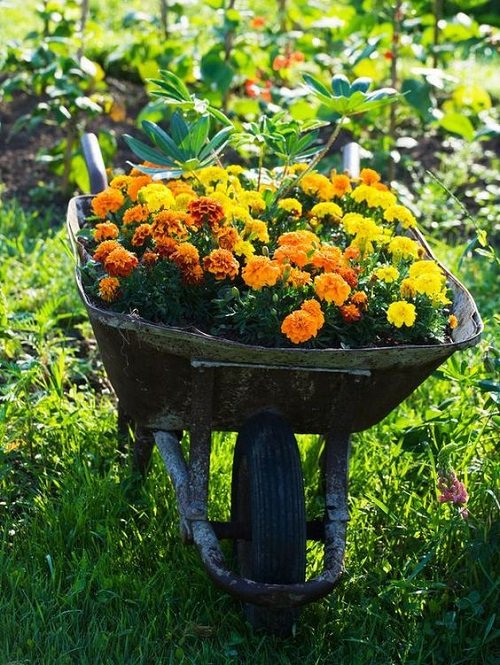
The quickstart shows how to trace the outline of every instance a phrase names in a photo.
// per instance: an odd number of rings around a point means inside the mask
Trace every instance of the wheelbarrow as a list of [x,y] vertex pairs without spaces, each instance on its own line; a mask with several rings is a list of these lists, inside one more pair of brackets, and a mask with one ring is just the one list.
[[[436,345],[406,345],[401,347],[311,350],[249,346],[199,332],[155,324],[132,315],[109,312],[94,305],[84,293],[77,266],[76,281],[91,322],[106,370],[119,402],[119,422],[135,426],[135,466],[145,471],[155,443],[174,487],[178,506],[182,541],[196,544],[208,574],[218,587],[245,603],[247,617],[254,627],[287,635],[296,623],[300,606],[328,595],[342,576],[348,514],[346,502],[350,435],[377,424],[408,396],[455,351],[478,344],[483,326],[475,304],[467,290],[445,269],[453,295],[454,311],[459,323],[450,342]],[[209,475],[212,431],[238,431],[233,460],[230,521],[216,522],[208,519]],[[325,441],[320,467],[324,499],[324,518],[307,522],[300,457],[294,433],[322,434]],[[70,201],[66,223],[77,262],[84,257],[76,235],[90,209],[91,196],[78,196]],[[107,186],[106,175],[97,140],[94,135],[85,135],[83,145],[94,194]],[[312,579],[305,580],[307,539],[324,543],[324,571]],[[354,178],[359,172],[359,153],[355,144],[349,144],[344,152],[344,167]],[[233,540],[238,572],[230,570],[220,545],[220,539]],[[183,430],[189,430],[189,456],[186,460],[179,440]],[[419,231],[410,231],[429,257],[435,258]]]

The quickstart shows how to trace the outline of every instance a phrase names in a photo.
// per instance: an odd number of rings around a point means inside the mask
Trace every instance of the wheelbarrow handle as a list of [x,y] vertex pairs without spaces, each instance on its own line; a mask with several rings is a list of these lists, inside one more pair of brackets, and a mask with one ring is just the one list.
[[348,172],[351,178],[356,179],[359,177],[360,171],[360,147],[358,143],[350,142],[343,147],[343,165],[344,171]]
[[98,140],[96,135],[92,133],[84,133],[81,139],[81,145],[86,165],[90,180],[90,188],[93,195],[105,190],[108,184],[105,166]]

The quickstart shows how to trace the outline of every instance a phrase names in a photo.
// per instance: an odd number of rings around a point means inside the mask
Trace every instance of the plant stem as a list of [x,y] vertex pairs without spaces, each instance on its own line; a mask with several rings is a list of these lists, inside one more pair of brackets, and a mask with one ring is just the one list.
[[278,12],[280,19],[280,32],[287,32],[287,0],[278,0]]
[[439,23],[443,14],[444,4],[444,0],[434,0],[434,21],[433,44],[433,48],[432,67],[437,68],[439,64],[439,59],[438,48],[439,44],[440,32]]
[[168,13],[168,0],[160,0],[160,5],[161,25],[163,36],[166,40],[169,36]]
[[79,63],[84,53],[84,37],[86,24],[88,16],[89,8],[89,4],[88,0],[82,0],[81,4],[80,27],[80,42],[77,53],[77,59]]
[[[232,51],[234,40],[235,35],[235,31],[231,29],[226,31],[224,35],[224,62],[228,63],[230,59]],[[223,97],[223,104],[222,104],[224,112],[226,112],[228,103],[229,95],[229,90],[226,90]],[[225,10],[225,15],[228,11],[233,10],[237,0],[229,0],[228,4]],[[223,20],[226,24],[226,15]]]
[[[401,22],[402,14],[401,10],[402,4],[402,0],[397,0],[394,7],[393,20],[393,29],[391,53],[392,54],[391,65],[391,87],[398,90],[398,64]],[[390,105],[389,127],[390,147],[392,148],[396,139],[396,113],[395,104]],[[389,156],[388,169],[388,181],[390,182],[394,179],[395,173],[395,165],[393,159]]]
[[66,146],[65,146],[63,162],[64,166],[62,178],[62,189],[66,194],[69,190],[69,186],[71,169],[71,165],[74,145],[77,137],[77,124],[76,120],[73,116],[69,121],[66,136]]

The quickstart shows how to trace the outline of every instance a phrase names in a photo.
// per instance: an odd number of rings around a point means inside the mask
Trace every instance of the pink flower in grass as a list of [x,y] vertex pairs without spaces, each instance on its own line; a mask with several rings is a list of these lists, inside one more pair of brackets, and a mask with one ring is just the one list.
[[456,506],[461,507],[460,514],[463,519],[467,519],[469,515],[467,509],[463,507],[467,503],[469,496],[464,484],[464,483],[459,480],[454,472],[450,470],[446,472],[442,471],[438,478],[437,486],[441,493],[438,497],[439,503],[451,503]]

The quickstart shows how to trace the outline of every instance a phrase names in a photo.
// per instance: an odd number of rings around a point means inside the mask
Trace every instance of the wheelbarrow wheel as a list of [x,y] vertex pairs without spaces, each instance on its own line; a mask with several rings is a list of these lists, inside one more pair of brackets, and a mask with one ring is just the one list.
[[[295,436],[287,423],[279,415],[269,412],[263,412],[248,419],[238,435],[234,454],[232,480],[232,520],[241,525],[249,525],[250,540],[235,540],[235,550],[239,571],[243,577],[260,582],[287,584],[304,582],[305,578],[306,556],[306,524],[304,490],[300,458]],[[296,608],[269,608],[247,603],[245,607],[246,617],[255,629],[263,629],[274,634],[289,635],[298,621],[300,610]]]

